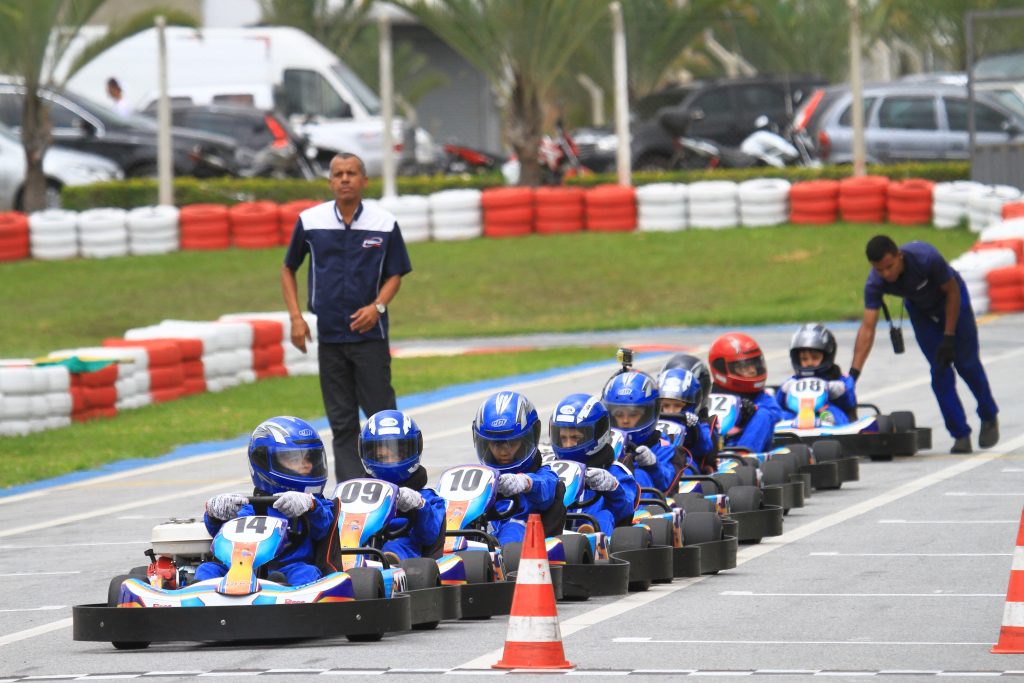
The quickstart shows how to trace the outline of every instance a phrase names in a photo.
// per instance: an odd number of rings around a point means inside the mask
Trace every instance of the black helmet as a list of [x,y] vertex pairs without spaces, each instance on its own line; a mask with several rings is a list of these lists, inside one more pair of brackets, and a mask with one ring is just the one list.
[[[792,367],[798,376],[814,376],[828,371],[833,367],[837,348],[835,337],[825,326],[817,323],[809,323],[801,326],[792,338],[790,346],[790,354]],[[818,365],[811,367],[801,367],[799,353],[800,349],[813,349],[819,351],[823,354],[823,359]]]
[[697,379],[701,388],[702,401],[698,408],[702,408],[707,409],[710,402],[709,394],[711,393],[712,381],[710,372],[705,362],[699,358],[690,354],[678,353],[668,359],[661,371],[677,368],[689,370]]

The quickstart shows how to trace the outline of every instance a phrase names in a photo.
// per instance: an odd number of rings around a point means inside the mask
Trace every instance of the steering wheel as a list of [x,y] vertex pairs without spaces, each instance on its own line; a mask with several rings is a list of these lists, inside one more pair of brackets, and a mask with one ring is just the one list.
[[510,498],[499,497],[496,499],[492,509],[488,511],[487,518],[492,521],[500,521],[508,519],[519,513],[521,509],[521,505],[519,496],[515,496]]

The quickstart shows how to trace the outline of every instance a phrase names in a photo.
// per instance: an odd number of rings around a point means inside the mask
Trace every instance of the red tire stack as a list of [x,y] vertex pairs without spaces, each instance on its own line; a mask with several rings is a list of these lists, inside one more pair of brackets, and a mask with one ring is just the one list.
[[838,214],[838,205],[839,183],[834,180],[814,180],[795,183],[791,186],[789,195],[790,203],[790,222],[800,224],[811,224],[816,225],[831,224],[835,222]]
[[1010,249],[1015,252],[1017,264],[1024,265],[1024,238],[1009,238],[1007,239],[995,240],[983,242],[977,242],[971,247],[971,251],[979,251],[987,249]]
[[528,187],[486,188],[481,194],[481,201],[483,220],[483,234],[487,237],[508,237],[528,235],[533,231],[534,219],[534,189]]
[[287,371],[284,366],[283,323],[267,320],[245,320],[253,329],[253,369],[258,380],[270,377],[287,377]]
[[990,311],[995,312],[1014,312],[1024,310],[1024,266],[1018,265],[992,270],[986,276],[989,286]]
[[280,205],[279,210],[279,245],[285,245],[289,244],[296,223],[301,212],[305,210],[322,203],[316,200],[294,200]]
[[29,242],[29,223],[26,215],[19,212],[2,212],[0,216],[0,262],[14,261],[28,258],[30,253]]
[[230,224],[227,206],[215,204],[194,204],[182,207],[179,213],[180,245],[182,250],[213,250],[226,249],[230,244]]
[[576,232],[581,231],[584,226],[585,204],[584,206],[585,191],[578,187],[542,187],[536,189],[534,194],[535,210],[535,232],[544,234]]
[[890,182],[887,189],[887,201],[886,206],[889,222],[900,225],[927,225],[931,223],[932,213],[934,182],[921,179],[908,179],[908,180]]
[[861,176],[844,178],[839,184],[839,206],[842,220],[846,222],[865,223],[881,223],[885,221],[889,178],[882,176]]
[[1003,205],[1001,217],[1005,220],[1007,219],[1024,217],[1024,202],[1010,202]]
[[146,349],[148,360],[148,370],[150,382],[149,390],[152,402],[157,403],[175,400],[184,395],[184,372],[181,349],[175,340],[127,340],[119,338],[104,339],[103,346],[110,347],[140,347]]
[[234,205],[228,211],[231,227],[231,244],[236,247],[247,249],[257,249],[277,247],[280,241],[280,224],[279,207],[274,201],[245,202]]
[[117,415],[117,410],[115,406],[117,399],[117,390],[115,384],[118,377],[117,363],[112,363],[101,369],[91,372],[72,373],[70,391],[72,398],[72,408],[71,419],[76,422],[83,422],[102,417],[113,417]]
[[637,226],[635,187],[607,184],[595,186],[585,193],[585,222],[587,231],[604,232],[613,232],[634,231]]

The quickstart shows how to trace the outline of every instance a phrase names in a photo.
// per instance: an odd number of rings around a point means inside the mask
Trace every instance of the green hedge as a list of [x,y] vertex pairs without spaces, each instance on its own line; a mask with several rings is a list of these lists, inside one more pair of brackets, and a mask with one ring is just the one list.
[[[325,179],[309,181],[295,179],[235,178],[199,179],[184,177],[175,180],[175,203],[180,206],[198,203],[234,204],[245,201],[270,200],[282,203],[298,199],[328,199],[331,195]],[[677,182],[690,183],[703,180],[727,180],[740,181],[762,177],[781,177],[794,182],[822,178],[843,178],[852,174],[850,165],[833,165],[820,168],[792,167],[783,168],[711,169],[663,172],[638,172],[633,175],[634,185],[641,185],[659,182]],[[157,199],[156,181],[152,179],[131,179],[127,180],[64,188],[62,192],[63,207],[74,211],[100,207],[116,207],[129,208],[155,204]],[[399,194],[425,195],[447,189],[496,187],[503,184],[502,176],[496,173],[484,175],[398,177],[397,184]],[[970,174],[969,162],[935,162],[931,163],[910,163],[868,166],[868,172],[893,178],[926,178],[937,182],[968,179]],[[584,186],[618,182],[615,174],[595,174],[568,180],[570,184]],[[380,197],[382,188],[380,179],[371,179],[366,193],[367,197]]]

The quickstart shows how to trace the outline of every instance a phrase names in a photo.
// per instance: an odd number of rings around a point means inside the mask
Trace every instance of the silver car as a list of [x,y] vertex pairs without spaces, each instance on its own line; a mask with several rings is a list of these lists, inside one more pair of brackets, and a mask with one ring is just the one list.
[[[889,84],[868,86],[863,89],[866,159],[868,163],[885,163],[902,161],[967,160],[969,156],[967,88],[958,84],[894,82]],[[818,158],[827,163],[852,163],[852,94],[847,86],[835,86],[811,94],[794,117],[794,125],[808,136]],[[990,93],[976,93],[975,110],[976,142],[981,145],[1003,143],[1018,139],[1024,129],[1024,120]]]
[[[113,162],[97,155],[51,146],[44,155],[43,170],[46,180],[46,204],[48,208],[60,207],[60,189],[67,185],[78,185],[123,178],[122,170]],[[5,127],[0,126],[0,210],[23,209],[22,199],[26,172],[24,148],[18,136]]]

